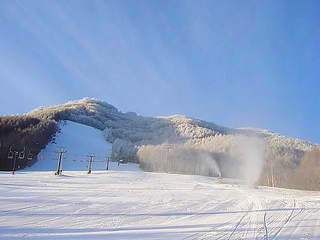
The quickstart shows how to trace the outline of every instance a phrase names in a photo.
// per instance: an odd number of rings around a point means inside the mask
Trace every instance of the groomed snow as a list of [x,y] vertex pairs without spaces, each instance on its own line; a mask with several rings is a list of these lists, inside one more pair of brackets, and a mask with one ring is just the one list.
[[[110,170],[105,171],[105,162],[93,162],[93,174],[87,174],[87,153],[96,153],[96,160],[105,160],[105,156],[109,155],[111,144],[104,141],[101,131],[68,121],[56,138],[57,144],[50,144],[41,152],[39,161],[33,166],[22,171],[17,171],[15,175],[8,173],[0,172],[0,239],[134,239],[297,239],[320,239],[320,193],[269,188],[251,189],[237,184],[231,180],[220,180],[210,177],[142,172],[136,164],[121,164],[111,163]],[[64,146],[68,152],[63,163],[63,175],[55,176],[57,161],[51,159],[56,158],[57,146]]]
[[68,152],[64,155],[63,162],[63,171],[83,170],[87,169],[89,157],[87,155],[92,153],[95,154],[94,161],[92,165],[92,170],[104,170],[106,167],[106,157],[110,155],[111,148],[112,144],[106,141],[103,137],[102,131],[91,127],[70,121],[67,121],[60,124],[61,133],[57,133],[55,143],[50,142],[45,149],[40,152],[38,156],[39,161],[26,170],[31,171],[55,170],[57,167],[58,154],[55,152],[62,147]]
[[308,192],[266,188],[258,189],[249,189],[243,186],[219,183],[217,179],[208,177],[184,175],[152,173],[133,171],[132,165],[120,165],[118,170],[93,172],[90,176],[84,171],[71,171],[61,176],[56,176],[50,171],[17,172],[16,176],[9,173],[0,173],[0,233],[1,239],[17,239],[21,238],[38,239],[320,239],[320,194],[316,192]]

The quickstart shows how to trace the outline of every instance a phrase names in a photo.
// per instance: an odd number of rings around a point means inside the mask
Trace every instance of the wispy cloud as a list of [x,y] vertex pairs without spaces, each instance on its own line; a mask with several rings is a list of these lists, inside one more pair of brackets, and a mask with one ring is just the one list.
[[[302,120],[292,119],[284,114],[284,110],[292,104],[303,107],[317,100],[317,95],[311,91],[310,100],[299,103],[299,99],[308,92],[307,87],[299,88],[299,79],[303,77],[307,85],[315,84],[319,73],[315,67],[320,57],[315,53],[320,48],[316,40],[320,30],[314,24],[319,17],[315,14],[320,7],[316,2],[310,1],[310,5],[278,3],[274,1],[182,1],[98,1],[24,1],[2,0],[0,4],[0,27],[3,34],[0,40],[0,79],[4,92],[0,97],[1,102],[6,103],[0,113],[24,112],[41,104],[48,105],[86,96],[95,97],[105,100],[125,111],[134,111],[146,115],[162,115],[181,113],[231,126],[251,125],[270,128],[281,131],[282,127],[274,124],[279,114],[288,123]],[[11,101],[13,90],[19,103]],[[294,99],[293,104],[285,99]],[[303,44],[303,39],[307,39],[307,44]],[[295,82],[288,88],[291,81]]]

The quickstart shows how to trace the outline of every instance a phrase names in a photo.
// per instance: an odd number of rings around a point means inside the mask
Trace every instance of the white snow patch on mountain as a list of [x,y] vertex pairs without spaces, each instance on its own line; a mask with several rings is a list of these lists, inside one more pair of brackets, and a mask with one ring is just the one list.
[[63,121],[60,125],[61,133],[57,132],[54,143],[49,143],[46,148],[39,153],[38,158],[39,160],[32,166],[27,169],[36,171],[41,170],[55,170],[57,167],[57,162],[58,154],[55,152],[62,147],[67,151],[64,155],[63,160],[63,170],[69,171],[72,170],[85,170],[87,169],[89,157],[87,155],[91,153],[95,155],[92,166],[92,170],[102,170],[106,169],[106,159],[110,154],[112,144],[106,141],[103,136],[102,131],[85,125],[69,121]]

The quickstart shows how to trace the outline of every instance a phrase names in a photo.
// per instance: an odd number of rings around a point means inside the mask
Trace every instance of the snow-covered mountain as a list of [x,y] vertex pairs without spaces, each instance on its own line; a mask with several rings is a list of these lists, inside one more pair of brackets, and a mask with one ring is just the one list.
[[246,141],[251,138],[257,138],[263,140],[266,145],[266,154],[270,157],[281,157],[289,162],[297,162],[306,151],[317,145],[303,140],[290,138],[264,129],[244,128],[234,129],[221,126],[214,123],[191,118],[183,115],[176,115],[165,117],[144,117],[132,112],[123,113],[113,106],[103,101],[92,98],[84,98],[80,100],[71,101],[64,104],[47,107],[40,107],[28,113],[27,115],[45,118],[53,118],[61,120],[69,120],[96,128],[103,131],[106,140],[112,143],[120,139],[131,143],[136,146],[149,145],[157,145],[165,143],[184,145],[218,153],[230,155],[237,155],[238,143]]

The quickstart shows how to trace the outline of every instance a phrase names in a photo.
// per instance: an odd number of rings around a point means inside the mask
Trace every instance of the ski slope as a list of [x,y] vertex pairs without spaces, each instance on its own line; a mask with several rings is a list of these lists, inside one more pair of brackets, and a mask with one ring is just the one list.
[[[320,193],[269,188],[250,189],[242,185],[238,185],[232,180],[221,180],[214,178],[199,176],[142,172],[136,164],[124,164],[110,163],[110,170],[106,171],[105,157],[110,154],[111,144],[103,139],[101,131],[87,126],[67,121],[65,125],[61,125],[61,133],[57,134],[56,143],[50,143],[39,155],[39,161],[31,167],[13,174],[0,172],[0,239],[171,239],[289,239],[320,239]],[[55,151],[62,145],[68,151],[63,157],[63,175],[54,176],[57,164]],[[87,153],[96,153],[92,174],[87,174]]]
[[110,155],[111,148],[112,144],[106,141],[103,137],[102,131],[85,125],[69,121],[65,121],[59,125],[61,132],[56,134],[55,143],[50,142],[45,149],[40,152],[38,156],[38,161],[32,166],[27,169],[30,171],[36,171],[55,170],[57,167],[58,154],[55,152],[62,147],[68,152],[64,154],[62,166],[64,171],[84,170],[87,169],[89,159],[88,154],[96,154],[93,160],[92,169],[95,170],[102,170],[106,169],[106,157]]
[[66,172],[60,176],[55,176],[52,171],[27,171],[17,172],[15,176],[8,173],[0,173],[0,239],[7,239],[149,239],[285,239],[320,239],[320,193],[268,188],[252,189],[242,186],[221,183],[215,178],[198,176],[154,173],[148,173],[137,170],[137,165],[125,165],[113,166],[119,169],[104,171],[96,171],[89,175],[84,171],[74,171]]

